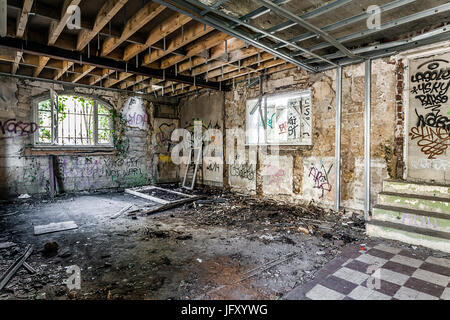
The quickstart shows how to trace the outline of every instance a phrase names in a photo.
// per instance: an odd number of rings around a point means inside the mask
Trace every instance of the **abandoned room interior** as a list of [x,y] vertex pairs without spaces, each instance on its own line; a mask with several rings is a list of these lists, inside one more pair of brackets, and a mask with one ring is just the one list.
[[0,0],[0,300],[450,300],[450,32],[450,2],[441,0]]

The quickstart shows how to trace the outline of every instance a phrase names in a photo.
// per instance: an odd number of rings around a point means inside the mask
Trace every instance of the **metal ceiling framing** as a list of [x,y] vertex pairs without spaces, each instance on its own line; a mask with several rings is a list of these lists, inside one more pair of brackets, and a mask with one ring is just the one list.
[[[253,0],[262,6],[238,18],[218,9],[228,0],[219,0],[210,6],[197,0],[153,0],[159,3],[201,22],[209,25],[223,32],[227,33],[309,72],[319,72],[340,66],[363,62],[374,57],[387,56],[409,48],[414,45],[428,44],[450,39],[450,29],[445,26],[411,38],[357,48],[352,50],[346,47],[343,43],[365,38],[373,34],[439,14],[450,11],[450,3],[445,4],[416,13],[382,24],[379,28],[362,30],[337,38],[332,37],[328,32],[365,20],[371,16],[371,12],[364,12],[319,28],[309,23],[307,19],[319,16],[343,6],[355,0],[336,0],[298,16],[280,6],[290,1],[288,0]],[[259,28],[250,21],[270,12],[273,12],[287,19],[287,21],[266,29]],[[309,31],[288,40],[276,35],[276,33],[298,25]],[[381,12],[387,12],[413,3],[419,0],[395,0],[380,6]],[[299,45],[300,42],[314,38],[319,38],[325,41],[306,48]],[[334,46],[338,51],[331,54],[320,55],[314,52]],[[253,33],[243,29],[250,29]],[[272,42],[267,41],[269,38]]]

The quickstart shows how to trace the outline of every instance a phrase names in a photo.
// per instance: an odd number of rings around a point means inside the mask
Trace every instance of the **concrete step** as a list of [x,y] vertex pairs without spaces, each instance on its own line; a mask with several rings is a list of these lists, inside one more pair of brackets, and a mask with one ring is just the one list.
[[450,199],[450,186],[446,186],[437,184],[426,184],[407,181],[393,180],[385,180],[383,183],[383,192],[399,193],[403,193],[415,195],[444,198]]
[[410,209],[422,211],[450,214],[450,199],[409,194],[403,194],[387,192],[383,192],[378,195],[378,204],[380,205],[387,206]]
[[450,233],[450,214],[423,211],[411,209],[380,205],[374,207],[372,214],[372,220],[404,224],[405,225],[438,231],[441,231]]
[[402,224],[385,221],[372,220],[372,221],[366,223],[366,231],[369,236],[395,240],[415,245],[418,245],[445,252],[450,254],[450,233],[409,226]]

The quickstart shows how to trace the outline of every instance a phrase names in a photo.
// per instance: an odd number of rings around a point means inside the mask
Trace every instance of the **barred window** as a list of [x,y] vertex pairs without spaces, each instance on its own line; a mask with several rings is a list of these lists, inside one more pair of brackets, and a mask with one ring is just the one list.
[[76,95],[57,95],[53,92],[49,98],[42,99],[36,103],[36,121],[39,125],[39,129],[36,133],[35,140],[35,145],[50,146],[112,146],[112,132],[113,128],[112,113],[112,109],[105,103],[95,98]]

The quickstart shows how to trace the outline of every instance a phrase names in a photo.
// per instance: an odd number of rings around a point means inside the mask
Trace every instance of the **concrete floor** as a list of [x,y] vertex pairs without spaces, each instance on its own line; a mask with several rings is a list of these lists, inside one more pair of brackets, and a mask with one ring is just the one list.
[[[322,267],[335,258],[348,243],[362,244],[367,240],[362,229],[358,228],[358,219],[338,216],[322,210],[315,211],[310,208],[304,212],[297,206],[279,205],[252,198],[218,194],[208,194],[210,200],[220,197],[221,201],[210,205],[189,205],[150,216],[139,214],[134,217],[125,214],[114,221],[109,217],[131,203],[139,206],[156,204],[144,199],[121,193],[66,195],[52,200],[46,199],[30,199],[0,204],[0,243],[13,242],[14,246],[0,250],[0,273],[4,272],[20,255],[29,243],[34,246],[34,251],[27,262],[38,271],[33,275],[21,268],[0,294],[0,299],[281,299],[295,288],[311,281]],[[70,220],[77,222],[78,229],[37,236],[33,235],[33,226]],[[70,277],[65,268],[75,265],[81,269],[81,290],[69,290],[64,281]],[[48,242],[55,242],[59,245],[58,253],[53,256],[46,255],[43,249]],[[305,229],[309,229],[310,234],[305,234]]]

